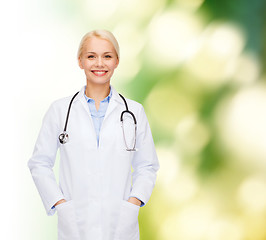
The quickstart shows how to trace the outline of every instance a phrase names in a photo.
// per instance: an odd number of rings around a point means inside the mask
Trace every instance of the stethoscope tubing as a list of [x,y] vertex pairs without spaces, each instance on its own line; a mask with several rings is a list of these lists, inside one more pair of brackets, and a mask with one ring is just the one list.
[[128,110],[128,106],[126,101],[124,97],[120,94],[119,95],[123,100],[125,104],[126,108],[126,110],[122,112],[120,117],[120,121],[123,122],[123,115],[124,113],[128,113],[133,117],[135,125],[137,125],[137,122],[135,116],[132,112]]
[[[136,151],[136,147],[135,149],[136,143],[137,125],[137,121],[135,116],[132,112],[128,110],[128,106],[126,101],[124,97],[120,94],[119,95],[122,99],[124,102],[126,109],[127,110],[122,111],[120,118],[123,135],[124,140],[127,152],[128,151]],[[124,130],[123,121],[123,117],[125,113],[127,113],[131,115],[134,121],[135,129],[134,128],[135,134],[134,143],[133,148],[129,148],[127,144]],[[65,122],[63,133],[62,132],[59,136],[59,141],[61,144],[65,144],[68,141],[69,137],[68,133],[67,132],[67,126],[69,118],[71,108],[72,104],[73,101],[78,94],[80,92],[76,92],[78,93],[75,93],[70,102],[69,105]]]
[[72,103],[74,99],[78,94],[80,92],[75,93],[75,94],[72,98],[69,104],[68,110],[65,122],[64,131],[65,132],[66,132],[68,121],[71,108]]

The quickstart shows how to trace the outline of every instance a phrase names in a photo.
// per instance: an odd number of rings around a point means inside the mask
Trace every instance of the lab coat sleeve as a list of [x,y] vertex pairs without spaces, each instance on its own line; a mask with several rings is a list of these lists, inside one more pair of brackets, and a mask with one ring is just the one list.
[[32,175],[33,179],[41,198],[45,208],[47,215],[50,216],[55,213],[55,208],[52,209],[53,205],[59,200],[64,198],[64,197],[57,183],[53,170],[54,165],[59,144],[58,136],[59,128],[57,122],[56,111],[53,103],[45,115],[43,119],[42,125],[35,145],[32,157],[28,160],[28,166]]
[[137,139],[136,146],[138,150],[134,154],[132,164],[133,170],[132,185],[132,189],[129,197],[134,197],[138,198],[142,202],[141,206],[144,206],[148,201],[150,197],[155,184],[156,178],[156,174],[159,168],[159,164],[150,127],[143,107],[141,106],[138,122]]

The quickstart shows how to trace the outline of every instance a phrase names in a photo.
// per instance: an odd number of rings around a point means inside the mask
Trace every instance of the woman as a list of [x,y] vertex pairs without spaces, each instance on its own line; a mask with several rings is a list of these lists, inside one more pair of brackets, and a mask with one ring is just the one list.
[[[31,159],[27,163],[48,215],[53,215],[57,210],[58,218],[58,240],[139,240],[138,212],[140,208],[148,202],[154,186],[159,165],[149,125],[142,105],[130,99],[123,99],[110,84],[111,78],[119,63],[119,46],[113,34],[105,30],[96,30],[86,34],[81,41],[78,53],[78,61],[80,68],[84,70],[86,77],[86,85],[75,95],[58,100],[52,103],[46,114]],[[58,148],[60,150],[59,186],[56,181],[53,169]],[[123,113],[123,126],[120,122],[121,114],[127,107],[129,111]],[[71,105],[67,121],[66,116],[69,105]],[[63,129],[67,131],[67,133],[62,134]],[[137,125],[135,130],[134,117]],[[63,128],[67,122],[67,129]]]

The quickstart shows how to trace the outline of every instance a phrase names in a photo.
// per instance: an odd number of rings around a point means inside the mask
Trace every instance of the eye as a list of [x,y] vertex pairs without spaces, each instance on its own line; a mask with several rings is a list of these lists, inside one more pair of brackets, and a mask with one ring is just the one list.
[[107,55],[104,57],[108,58],[112,58],[112,56],[111,55]]
[[94,58],[94,56],[93,55],[89,55],[88,58]]

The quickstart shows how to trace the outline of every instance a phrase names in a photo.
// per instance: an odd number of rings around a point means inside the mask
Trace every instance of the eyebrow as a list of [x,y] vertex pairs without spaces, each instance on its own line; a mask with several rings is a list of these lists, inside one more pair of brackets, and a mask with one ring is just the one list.
[[[97,54],[95,52],[88,52],[86,53],[90,53]],[[114,53],[112,52],[104,52],[104,54],[109,53]]]

